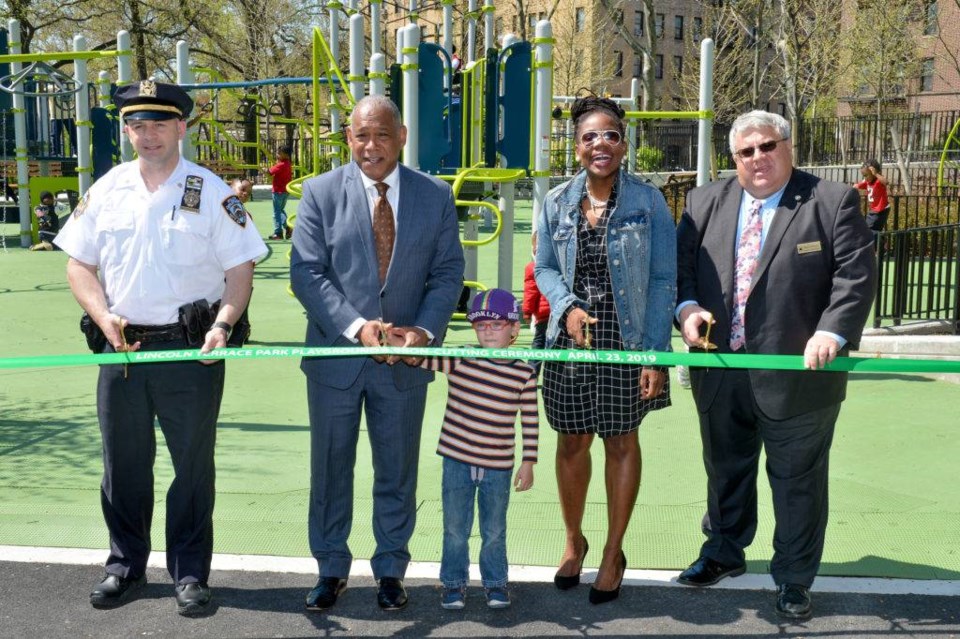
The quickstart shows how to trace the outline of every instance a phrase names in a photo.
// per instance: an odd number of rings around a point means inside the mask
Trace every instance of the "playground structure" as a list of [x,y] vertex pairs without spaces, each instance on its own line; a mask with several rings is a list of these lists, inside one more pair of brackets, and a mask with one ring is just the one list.
[[[443,45],[420,41],[415,2],[410,5],[411,23],[397,30],[397,64],[387,71],[381,43],[380,4],[374,0],[369,4],[370,26],[353,1],[345,10],[339,3],[328,3],[331,27],[328,41],[318,27],[313,30],[313,72],[310,78],[283,78],[238,82],[226,81],[213,69],[190,66],[188,44],[180,41],[177,47],[177,82],[195,95],[198,113],[190,120],[183,153],[225,177],[252,175],[270,161],[280,140],[293,145],[297,179],[290,186],[295,194],[302,180],[349,160],[342,127],[356,101],[365,94],[386,94],[389,77],[389,95],[399,104],[408,136],[402,162],[451,182],[464,227],[463,243],[467,253],[466,284],[473,288],[487,288],[477,280],[478,249],[498,243],[497,286],[511,288],[515,186],[518,179],[532,177],[534,217],[538,214],[549,187],[552,132],[559,123],[550,120],[556,100],[552,95],[552,29],[548,21],[539,22],[533,42],[523,42],[505,34],[500,51],[496,48],[492,0],[479,9],[476,0],[470,0],[466,16],[467,56],[460,76],[455,79],[451,63],[453,2],[444,2]],[[700,111],[645,114],[627,108],[631,131],[643,117],[697,118],[700,122],[701,140],[709,140],[712,42],[705,40],[701,51],[711,60],[701,66],[702,101]],[[78,191],[81,195],[90,185],[89,139],[89,106],[86,100],[75,99]],[[0,55],[0,63],[16,64],[47,59],[75,59],[74,79],[80,96],[89,85],[84,62],[92,56],[79,36],[73,54]],[[277,87],[309,86],[311,90],[302,118],[281,115]],[[129,82],[129,36],[121,31],[117,50],[96,55],[119,57],[117,83]],[[349,52],[346,78],[339,67],[341,13],[348,15]],[[707,181],[708,144],[701,144],[702,167],[698,165],[698,184]],[[99,99],[109,109],[110,81],[101,73]],[[478,20],[483,19],[484,57],[476,57]],[[481,238],[479,222],[483,212],[495,223],[492,231]],[[132,150],[121,135],[119,154],[121,160],[132,159]],[[224,115],[235,109],[241,120],[231,129]],[[371,56],[364,61],[365,35],[371,33]],[[329,94],[328,112],[321,111],[323,89]],[[21,204],[21,219],[30,219],[29,205]],[[18,174],[17,186],[28,184],[29,175]],[[24,92],[13,84],[14,100]],[[628,154],[632,168],[635,152]]]

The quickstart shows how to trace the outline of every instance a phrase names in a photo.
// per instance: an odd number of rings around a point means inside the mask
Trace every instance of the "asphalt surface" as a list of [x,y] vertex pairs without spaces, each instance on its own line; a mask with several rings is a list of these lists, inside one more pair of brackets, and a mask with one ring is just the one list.
[[377,608],[375,583],[368,577],[354,577],[334,608],[324,613],[309,613],[303,607],[304,596],[316,581],[311,575],[217,570],[210,578],[215,600],[207,617],[188,619],[176,614],[171,580],[163,569],[148,569],[148,583],[138,598],[115,610],[95,610],[88,603],[88,593],[102,576],[99,566],[0,562],[0,636],[7,638],[55,638],[212,637],[223,638],[348,636],[471,637],[659,636],[664,637],[960,637],[960,597],[942,596],[852,594],[813,591],[814,618],[802,623],[788,623],[775,616],[773,591],[636,586],[625,585],[620,599],[597,607],[588,603],[586,584],[562,593],[548,583],[513,583],[511,609],[487,610],[480,588],[470,588],[465,611],[442,611],[435,580],[407,580],[410,603],[403,611],[387,613]]

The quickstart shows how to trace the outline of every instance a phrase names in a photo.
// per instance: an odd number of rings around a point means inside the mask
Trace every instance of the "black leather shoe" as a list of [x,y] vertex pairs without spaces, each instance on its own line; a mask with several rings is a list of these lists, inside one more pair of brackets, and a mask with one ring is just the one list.
[[594,605],[606,603],[614,600],[619,597],[627,563],[625,555],[621,550],[621,575],[616,587],[612,590],[600,590],[591,586],[588,599]]
[[206,583],[195,583],[180,584],[176,588],[176,600],[178,608],[178,614],[189,617],[202,615],[207,612],[212,598],[211,591]]
[[146,583],[146,575],[133,579],[125,578],[118,575],[106,574],[104,578],[90,594],[90,604],[96,608],[110,608],[119,606],[130,600]]
[[808,588],[804,586],[795,584],[782,584],[778,587],[776,605],[776,611],[779,616],[790,619],[807,619],[811,616],[812,610],[812,605]]
[[377,598],[379,607],[384,610],[390,611],[399,610],[405,607],[409,601],[401,579],[393,577],[384,577],[379,580],[379,585]]
[[710,558],[701,556],[678,576],[678,582],[685,585],[702,587],[714,585],[726,577],[736,577],[745,573],[746,569],[745,564],[733,566],[726,566]]
[[334,606],[339,596],[345,589],[347,585],[347,580],[342,578],[334,577],[320,577],[317,582],[316,586],[308,593],[305,602],[307,609],[313,611],[321,611],[326,610]]
[[580,559],[580,562],[577,574],[568,576],[560,575],[559,572],[555,574],[554,581],[555,587],[560,590],[568,590],[578,585],[580,582],[581,575],[585,558],[589,550],[589,544],[584,536],[584,552]]

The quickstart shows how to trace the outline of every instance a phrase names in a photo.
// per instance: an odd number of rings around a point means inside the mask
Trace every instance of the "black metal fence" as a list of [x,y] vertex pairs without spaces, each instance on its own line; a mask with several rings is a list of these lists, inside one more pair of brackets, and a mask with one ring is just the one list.
[[954,335],[960,333],[960,224],[954,223],[935,226],[888,231],[880,234],[878,240],[878,283],[875,301],[874,326],[879,327],[887,320],[898,326],[906,322],[939,320],[948,322]]

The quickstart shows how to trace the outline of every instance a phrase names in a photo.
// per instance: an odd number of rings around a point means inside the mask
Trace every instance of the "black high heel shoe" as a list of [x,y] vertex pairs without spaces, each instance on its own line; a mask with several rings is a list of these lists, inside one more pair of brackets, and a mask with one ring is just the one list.
[[568,590],[576,586],[580,583],[580,578],[582,571],[585,558],[589,550],[589,545],[587,539],[583,536],[584,544],[584,551],[581,557],[579,568],[576,575],[568,576],[563,576],[559,574],[555,574],[554,583],[557,589],[562,590]]
[[621,574],[620,579],[615,589],[611,590],[600,590],[591,586],[589,593],[589,600],[591,604],[600,604],[609,602],[618,598],[621,591],[621,587],[627,564],[627,560],[623,551],[621,551]]

